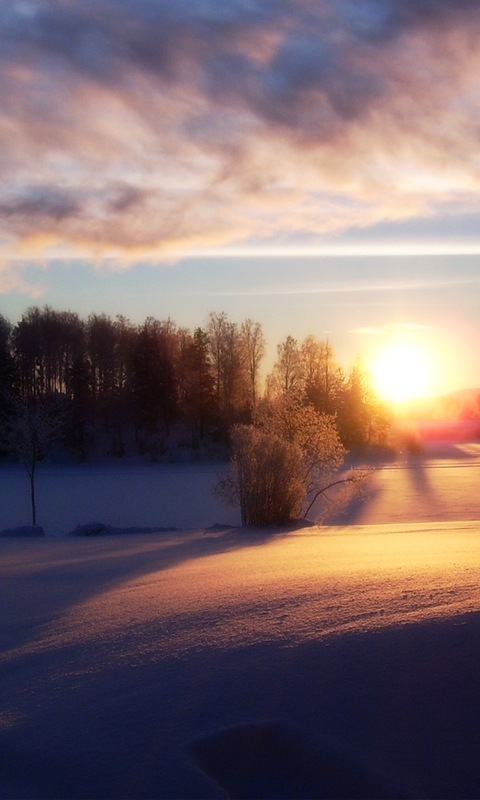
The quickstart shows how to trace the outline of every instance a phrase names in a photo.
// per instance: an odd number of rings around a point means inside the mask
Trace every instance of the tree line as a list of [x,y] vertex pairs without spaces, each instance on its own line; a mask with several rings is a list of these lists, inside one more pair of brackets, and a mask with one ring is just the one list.
[[4,423],[20,408],[31,408],[52,398],[62,402],[62,417],[66,418],[62,439],[77,460],[85,460],[95,450],[119,456],[135,451],[156,460],[186,457],[216,457],[227,454],[232,426],[250,423],[259,404],[292,394],[317,412],[334,417],[341,443],[347,448],[383,443],[390,425],[387,412],[374,395],[366,375],[357,364],[347,374],[336,364],[332,344],[309,335],[301,344],[289,335],[277,348],[277,356],[271,372],[263,382],[260,374],[267,346],[261,324],[248,318],[240,324],[231,321],[225,312],[211,312],[203,326],[191,330],[177,326],[171,319],[161,321],[149,316],[140,326],[119,315],[91,314],[86,321],[71,311],[57,311],[49,307],[30,307],[15,326],[0,314],[0,416]]

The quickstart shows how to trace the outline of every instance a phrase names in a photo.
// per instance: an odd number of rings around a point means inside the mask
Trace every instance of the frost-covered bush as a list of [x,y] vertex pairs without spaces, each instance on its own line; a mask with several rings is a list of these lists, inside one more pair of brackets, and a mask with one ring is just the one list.
[[251,425],[243,426],[234,426],[232,431],[233,457],[231,466],[226,476],[217,486],[217,493],[230,503],[240,505],[242,524],[265,526],[272,524],[282,524],[300,515],[305,496],[305,486],[302,477],[302,452],[298,446],[285,441],[271,433],[266,433]]
[[305,487],[305,495],[311,497],[329,483],[342,465],[346,452],[340,440],[334,416],[316,412],[311,404],[305,404],[300,397],[293,393],[278,397],[274,402],[264,402],[259,405],[254,414],[254,423],[262,432],[274,434],[283,440],[300,448],[302,455],[302,474]]
[[286,395],[272,402],[261,404],[255,413],[253,425],[235,426],[232,430],[233,459],[228,475],[217,485],[217,493],[232,504],[239,504],[243,523],[257,525],[282,524],[299,517],[308,510],[319,495],[335,483],[334,477],[342,464],[345,452],[338,435],[333,417],[317,413],[312,406],[303,404],[298,397]]

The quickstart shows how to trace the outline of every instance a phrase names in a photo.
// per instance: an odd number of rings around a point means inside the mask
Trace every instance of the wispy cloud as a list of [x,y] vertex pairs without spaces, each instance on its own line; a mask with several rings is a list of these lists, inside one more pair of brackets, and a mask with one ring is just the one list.
[[386,332],[383,328],[369,327],[355,328],[348,332],[359,334],[371,336],[386,336]]
[[[308,282],[304,283],[300,281],[293,284],[283,284],[279,283],[232,289],[208,289],[203,293],[195,289],[195,296],[216,296],[220,297],[233,296],[271,296],[316,295],[348,295],[377,293],[382,295],[407,291],[422,291],[438,288],[446,289],[457,286],[478,286],[480,282],[480,275],[472,277],[465,277],[437,278],[413,279],[406,281],[398,281],[393,279],[389,281],[377,282],[367,279],[358,282],[350,280],[340,283],[334,283],[326,279],[319,283]],[[406,328],[418,328],[423,326],[409,325],[402,326]],[[182,294],[188,294],[188,287],[181,289]],[[387,330],[392,333],[392,325]]]
[[480,210],[480,167],[478,155],[480,0],[251,0],[68,0],[13,0],[3,9],[0,24],[0,236],[5,237],[4,254],[35,253],[59,243],[90,255],[109,254],[134,258],[140,251],[163,255],[218,247],[258,239],[282,242],[285,233],[309,236],[319,247],[325,239],[353,227],[361,229],[385,220],[435,215],[440,208]]
[[387,336],[389,337],[414,331],[431,330],[431,326],[427,325],[412,323],[393,323],[377,327],[364,327],[352,329],[348,332],[369,336]]

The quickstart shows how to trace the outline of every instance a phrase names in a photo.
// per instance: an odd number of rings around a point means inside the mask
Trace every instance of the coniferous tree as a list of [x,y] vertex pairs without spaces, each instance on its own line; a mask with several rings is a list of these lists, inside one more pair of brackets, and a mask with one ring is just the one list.
[[76,313],[68,312],[56,312],[48,305],[41,309],[34,307],[28,309],[14,329],[12,335],[12,341],[18,372],[22,396],[30,398],[65,393],[68,373],[74,360],[83,346],[84,338],[84,325]]
[[[260,364],[265,352],[265,341],[260,323],[247,319],[240,326],[230,321],[225,313],[211,313],[205,329],[181,330],[171,320],[159,321],[150,317],[139,328],[120,315],[113,319],[104,314],[92,314],[85,323],[73,312],[58,312],[47,306],[29,308],[15,326],[0,316],[0,414],[7,409],[1,397],[15,396],[28,403],[44,397],[62,395],[69,399],[72,412],[68,440],[81,459],[86,457],[89,446],[102,430],[108,434],[111,452],[121,456],[129,437],[141,430],[161,438],[168,436],[174,422],[181,418],[183,427],[191,434],[194,448],[208,436],[227,444],[230,425],[250,422],[260,398],[259,380]],[[267,395],[271,400],[292,395],[319,413],[333,416],[344,445],[350,447],[385,442],[389,424],[388,414],[373,394],[365,374],[357,365],[346,378],[336,363],[330,342],[318,340],[311,334],[300,344],[290,335],[277,348],[277,359],[267,382]]]

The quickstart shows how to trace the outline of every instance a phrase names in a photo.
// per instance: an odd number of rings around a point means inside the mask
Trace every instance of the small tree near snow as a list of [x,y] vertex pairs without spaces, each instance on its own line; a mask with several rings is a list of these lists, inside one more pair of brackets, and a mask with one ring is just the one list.
[[37,464],[44,456],[47,446],[59,439],[65,430],[67,415],[61,400],[44,398],[24,404],[16,400],[11,402],[11,409],[7,418],[0,424],[0,435],[3,446],[18,457],[23,464],[29,477],[32,520],[32,525],[36,527],[36,505],[35,482]]

